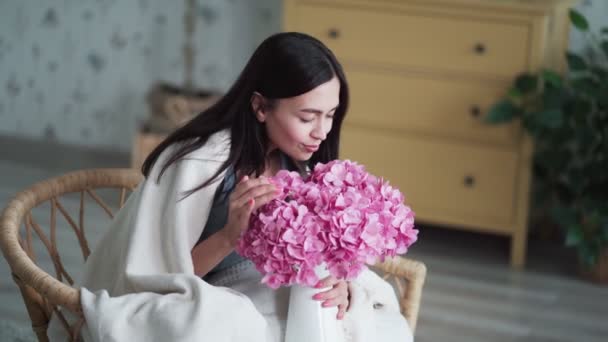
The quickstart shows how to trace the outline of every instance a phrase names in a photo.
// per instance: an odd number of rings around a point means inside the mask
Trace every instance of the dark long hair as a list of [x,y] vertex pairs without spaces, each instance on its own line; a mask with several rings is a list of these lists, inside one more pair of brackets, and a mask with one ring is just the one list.
[[260,175],[264,172],[266,152],[269,144],[264,125],[256,119],[251,103],[252,93],[257,92],[272,103],[273,100],[288,98],[303,94],[330,80],[335,76],[340,81],[339,106],[335,112],[332,129],[318,149],[306,163],[310,168],[318,162],[325,163],[338,158],[341,126],[346,113],[349,101],[349,90],[343,70],[333,53],[320,41],[304,33],[288,32],[273,35],[263,41],[255,51],[237,80],[223,97],[211,107],[199,114],[184,126],[174,131],[147,157],[142,167],[142,174],[148,178],[155,163],[163,151],[172,144],[178,144],[164,164],[158,176],[157,182],[169,166],[205,144],[211,135],[219,131],[230,128],[231,132],[231,146],[228,159],[214,175],[199,186],[187,192],[187,196],[211,183],[231,164],[236,172],[248,175]]

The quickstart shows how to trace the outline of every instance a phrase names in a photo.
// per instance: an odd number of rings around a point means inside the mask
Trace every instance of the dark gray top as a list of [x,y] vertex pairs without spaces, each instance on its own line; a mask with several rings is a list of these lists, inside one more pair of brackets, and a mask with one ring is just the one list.
[[[229,205],[229,195],[234,190],[236,182],[236,176],[233,167],[231,166],[227,168],[224,179],[217,189],[207,222],[199,239],[197,245],[219,230],[226,225],[228,217]],[[213,275],[215,273],[247,260],[233,251],[208,273],[205,277]],[[281,152],[280,156],[281,160],[281,169],[288,169],[293,170],[294,168],[285,155]]]

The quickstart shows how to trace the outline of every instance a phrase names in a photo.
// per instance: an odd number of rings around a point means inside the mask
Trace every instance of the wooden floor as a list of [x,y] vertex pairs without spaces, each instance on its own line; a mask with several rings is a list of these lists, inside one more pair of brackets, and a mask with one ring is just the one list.
[[[553,243],[531,240],[527,265],[524,271],[513,271],[508,266],[508,240],[504,238],[420,225],[420,240],[412,248],[408,256],[425,262],[429,271],[424,290],[416,341],[461,341],[559,341],[608,342],[608,287],[602,287],[582,281],[576,277],[576,268],[572,252]],[[0,206],[4,207],[11,196],[19,190],[37,181],[71,170],[90,167],[119,167],[128,165],[128,156],[109,152],[80,150],[71,147],[37,143],[0,137]],[[12,282],[7,264],[3,258],[0,262],[0,321],[10,321],[24,326],[28,324],[26,312],[16,287]],[[80,252],[70,234],[59,234],[63,260],[68,269],[77,269],[81,262]],[[89,212],[91,222],[104,219],[102,212]],[[51,265],[40,251],[40,262],[45,269]],[[94,230],[86,232],[92,241],[100,234]],[[64,203],[67,207],[78,205],[75,198]],[[34,216],[49,214],[42,207]]]

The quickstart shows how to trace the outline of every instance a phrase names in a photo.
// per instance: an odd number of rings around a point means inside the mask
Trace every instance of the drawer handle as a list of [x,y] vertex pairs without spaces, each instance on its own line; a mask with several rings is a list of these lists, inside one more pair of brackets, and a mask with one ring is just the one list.
[[475,118],[479,118],[481,114],[481,108],[477,105],[473,105],[470,110],[470,112],[471,116]]
[[464,185],[469,188],[472,188],[475,184],[475,178],[472,176],[470,175],[466,175],[464,179]]
[[333,28],[328,31],[328,36],[333,39],[336,39],[340,37],[340,31],[337,29]]
[[477,43],[474,47],[474,50],[476,54],[481,55],[485,54],[486,50],[487,50],[485,44],[481,43]]

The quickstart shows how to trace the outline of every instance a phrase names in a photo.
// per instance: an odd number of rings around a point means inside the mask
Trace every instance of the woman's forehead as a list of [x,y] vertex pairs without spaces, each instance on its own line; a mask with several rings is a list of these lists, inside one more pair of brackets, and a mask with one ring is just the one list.
[[283,99],[281,102],[290,107],[300,109],[314,109],[324,111],[328,111],[336,107],[339,103],[340,82],[335,76],[333,79],[320,85],[308,92],[294,97]]

